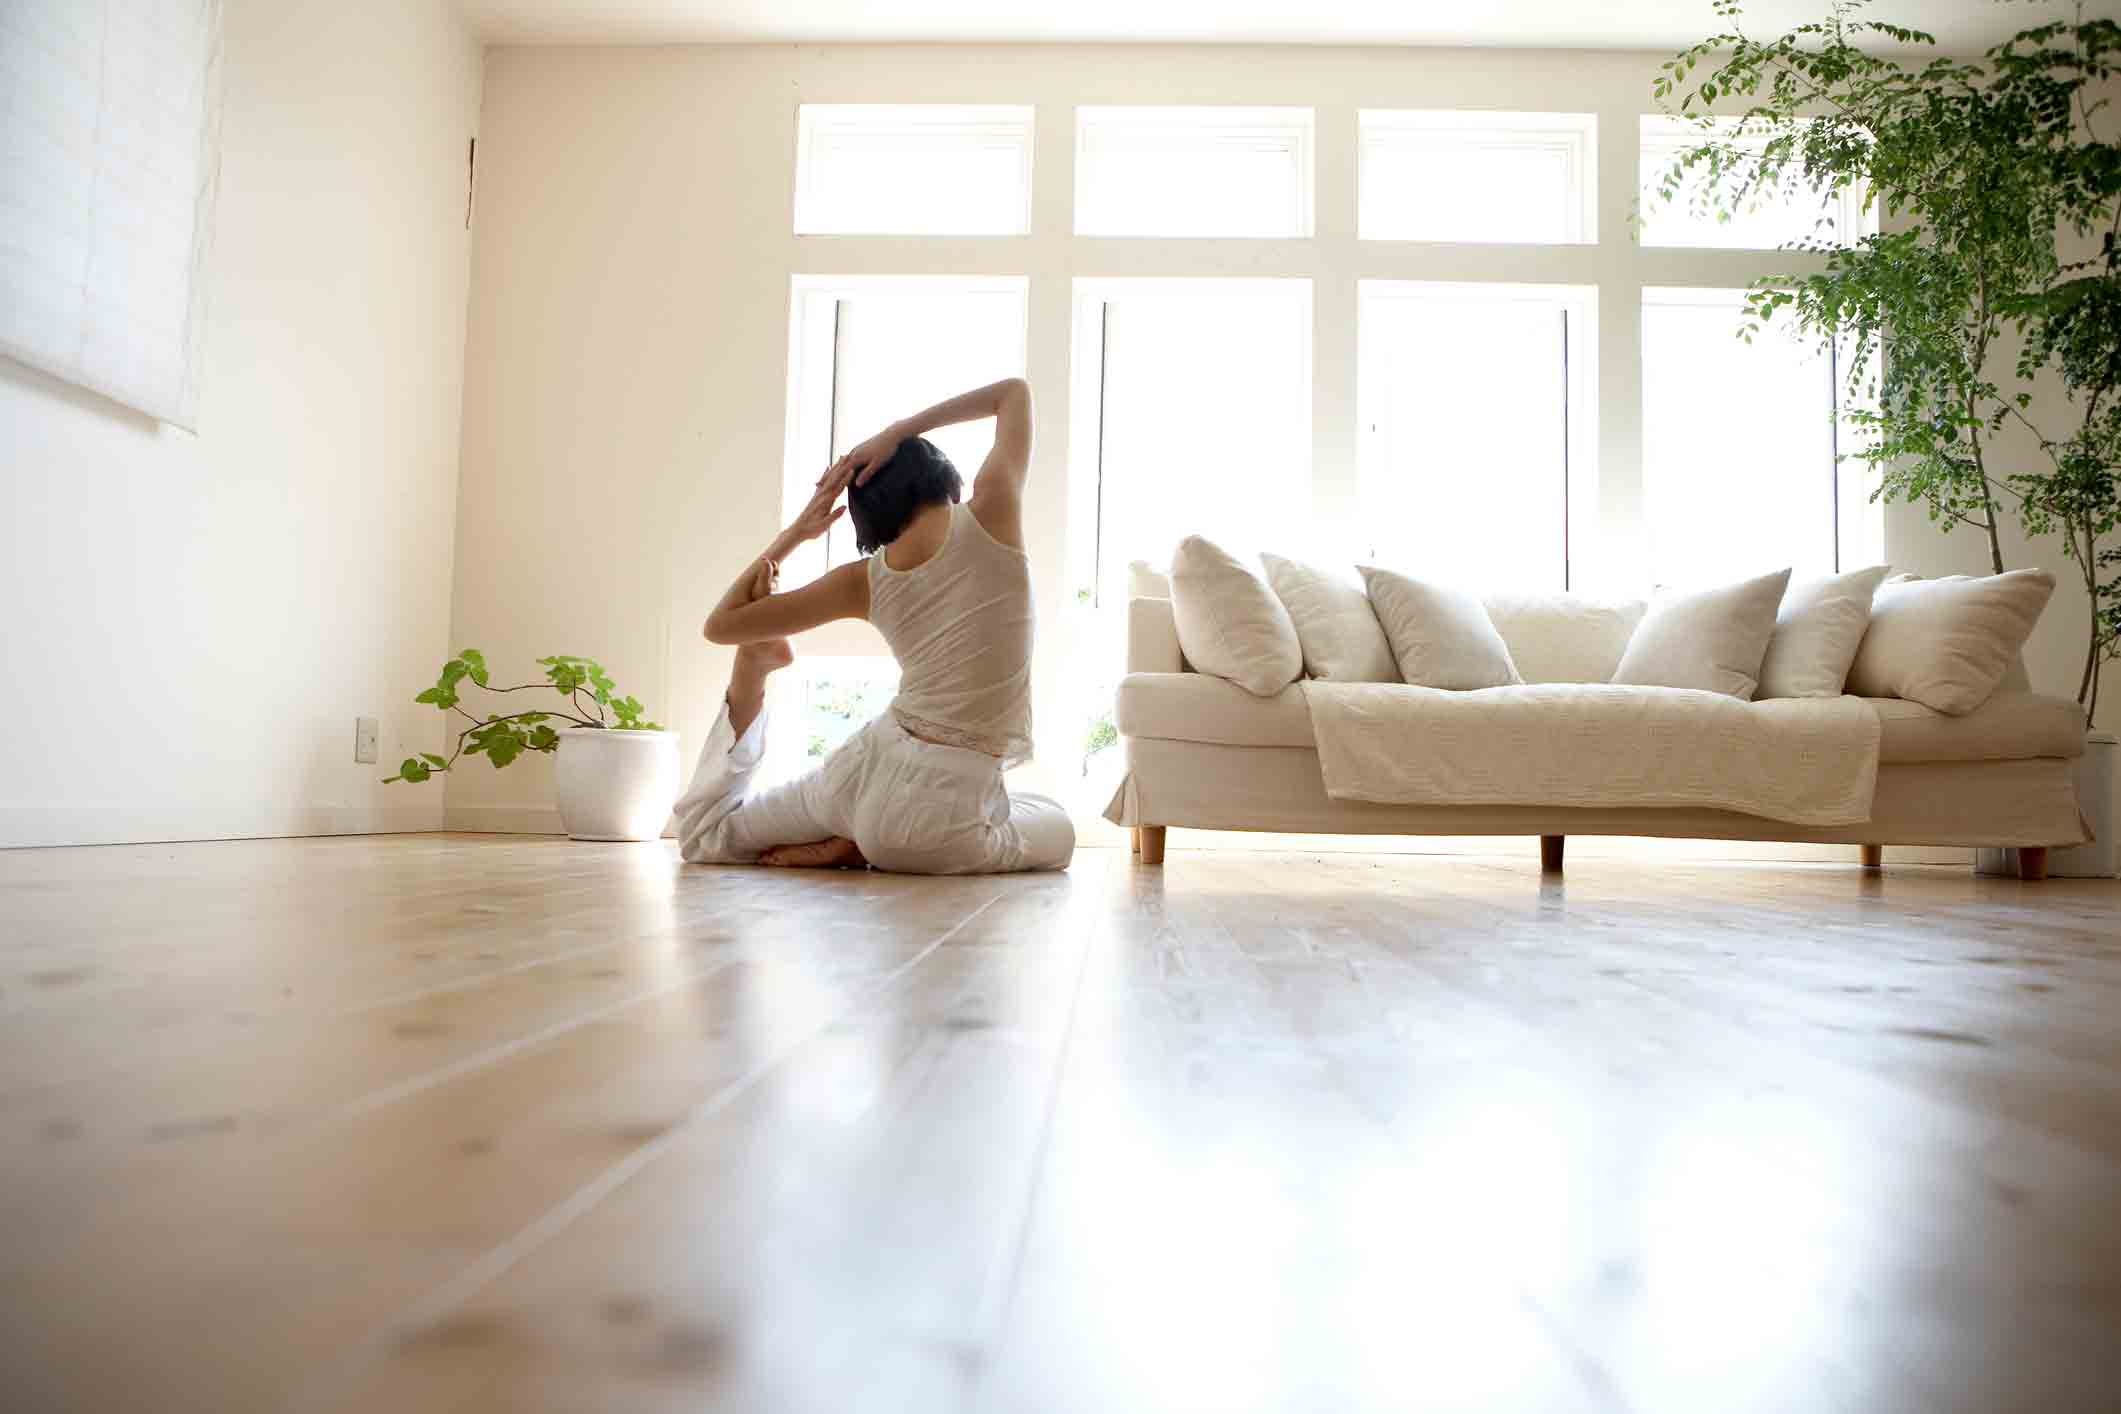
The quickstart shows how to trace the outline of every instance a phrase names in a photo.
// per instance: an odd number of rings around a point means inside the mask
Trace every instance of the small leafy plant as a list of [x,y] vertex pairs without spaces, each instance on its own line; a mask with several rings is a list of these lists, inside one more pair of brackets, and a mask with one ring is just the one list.
[[[385,783],[426,781],[436,772],[450,770],[462,756],[484,754],[495,769],[506,767],[524,751],[553,752],[561,739],[552,722],[559,721],[590,729],[661,731],[659,723],[643,719],[644,706],[632,696],[619,696],[615,683],[600,663],[579,656],[559,655],[538,659],[546,681],[503,687],[492,687],[486,662],[481,651],[467,648],[444,664],[436,685],[417,694],[415,701],[463,716],[471,725],[461,730],[448,757],[426,752],[403,760],[398,774],[385,779]],[[459,689],[466,683],[495,694],[549,688],[562,694],[564,708],[479,716],[462,706]]]

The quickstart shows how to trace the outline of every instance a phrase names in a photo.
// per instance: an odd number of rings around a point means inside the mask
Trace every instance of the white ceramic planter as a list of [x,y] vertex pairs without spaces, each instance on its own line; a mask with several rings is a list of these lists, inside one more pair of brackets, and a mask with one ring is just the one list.
[[561,732],[555,771],[557,803],[564,829],[571,838],[586,840],[651,840],[660,837],[680,790],[681,775],[678,734],[672,732],[576,728]]

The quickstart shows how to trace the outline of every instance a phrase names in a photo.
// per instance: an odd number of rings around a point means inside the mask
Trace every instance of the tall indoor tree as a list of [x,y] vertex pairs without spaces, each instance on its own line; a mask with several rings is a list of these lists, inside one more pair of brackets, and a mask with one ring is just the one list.
[[[1653,89],[1668,111],[1695,122],[1699,135],[1658,179],[1657,199],[1687,202],[1720,219],[1773,201],[1856,192],[1881,218],[1875,235],[1819,228],[1790,248],[1814,256],[1809,269],[1755,282],[1742,332],[1748,339],[1781,314],[1806,336],[1846,348],[1857,458],[1878,473],[1878,495],[1922,504],[1946,530],[1965,524],[1985,535],[1993,569],[2004,569],[2002,526],[2014,515],[2032,535],[2059,531],[2092,604],[2091,628],[2079,700],[2096,711],[2099,663],[2121,654],[2121,548],[2110,543],[2121,517],[2115,474],[2121,444],[2121,147],[2105,138],[2107,96],[2121,53],[2121,25],[2082,16],[2025,29],[1975,61],[1935,55],[1930,34],[1863,16],[1863,0],[1838,0],[1824,19],[1763,41],[1743,32],[1740,0],[1714,0],[1716,14],[1731,25],[1665,63]],[[2060,383],[2062,411],[2034,393],[2043,376]]]

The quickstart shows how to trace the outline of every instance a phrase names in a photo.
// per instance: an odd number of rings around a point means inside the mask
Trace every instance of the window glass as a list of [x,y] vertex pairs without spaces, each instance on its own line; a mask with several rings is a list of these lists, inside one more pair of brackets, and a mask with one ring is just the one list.
[[805,234],[1009,235],[1028,231],[1033,108],[1018,106],[804,104],[800,107],[795,232]]
[[[1019,279],[879,279],[856,281],[797,281],[791,343],[791,388],[784,513],[792,515],[809,497],[819,474],[838,454],[904,416],[971,388],[1024,372],[1024,282]],[[784,581],[793,585],[856,557],[852,527],[843,516],[824,539],[805,547],[783,570]],[[940,429],[929,435],[971,484],[992,445],[993,423],[981,421]]]
[[1799,578],[1835,572],[1838,557],[1837,524],[1841,509],[1836,464],[1836,364],[1827,354],[1768,329],[1748,343],[1737,337],[1744,294],[1733,290],[1647,290],[1643,305],[1644,436],[1643,493],[1651,573],[1656,583],[1677,586],[1717,584],[1790,566]]
[[1364,240],[1415,240],[1445,242],[1585,243],[1595,241],[1595,116],[1567,114],[1367,110],[1360,114],[1359,235]]
[[1560,591],[1569,583],[1571,502],[1586,500],[1588,465],[1578,468],[1585,484],[1572,487],[1572,450],[1587,446],[1587,354],[1593,293],[1582,289],[1363,282],[1360,299],[1359,355],[1362,506],[1371,555],[1406,573],[1476,590]]
[[1876,231],[1875,212],[1865,212],[1860,192],[1783,191],[1725,218],[1701,206],[1707,188],[1698,168],[1688,173],[1669,200],[1662,194],[1662,183],[1679,155],[1715,135],[1694,124],[1661,116],[1643,118],[1641,132],[1641,244],[1651,246],[1768,250],[1802,242],[1844,243]]
[[1078,110],[1075,231],[1079,234],[1112,236],[1297,238],[1312,234],[1313,113],[1306,108],[1086,107]]

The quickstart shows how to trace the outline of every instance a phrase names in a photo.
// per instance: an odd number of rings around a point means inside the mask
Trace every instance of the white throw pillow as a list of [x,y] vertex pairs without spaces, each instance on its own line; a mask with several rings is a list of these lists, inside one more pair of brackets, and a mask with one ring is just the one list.
[[1620,684],[1706,690],[1750,701],[1758,686],[1763,659],[1776,625],[1776,615],[1791,574],[1785,570],[1707,591],[1667,596],[1654,602],[1634,634],[1611,681]]
[[1360,567],[1372,603],[1404,682],[1418,686],[1454,690],[1470,690],[1519,684],[1523,681],[1502,638],[1479,600],[1471,594],[1421,581],[1388,570],[1366,565]]
[[1507,645],[1517,669],[1526,683],[1610,682],[1648,605],[1643,600],[1603,601],[1567,593],[1538,595],[1489,595],[1482,605]]
[[1820,698],[1841,696],[1847,676],[1869,623],[1873,596],[1890,571],[1885,565],[1791,585],[1785,594],[1760,672],[1757,698]]
[[1305,671],[1313,678],[1341,682],[1393,682],[1401,680],[1392,648],[1361,585],[1352,575],[1338,574],[1273,554],[1262,554],[1268,582],[1288,612],[1298,636]]
[[1184,658],[1196,671],[1222,677],[1259,696],[1273,696],[1297,679],[1302,670],[1302,655],[1296,630],[1285,608],[1267,584],[1244,563],[1201,536],[1188,536],[1175,550],[1170,575],[1173,613]]
[[1874,602],[1871,620],[1848,677],[1848,690],[1859,696],[1913,700],[1947,715],[1966,715],[1983,705],[2005,679],[2053,592],[2056,578],[2046,570],[2021,570],[1980,578],[1956,576],[1932,580],[1898,577],[1880,587]]

